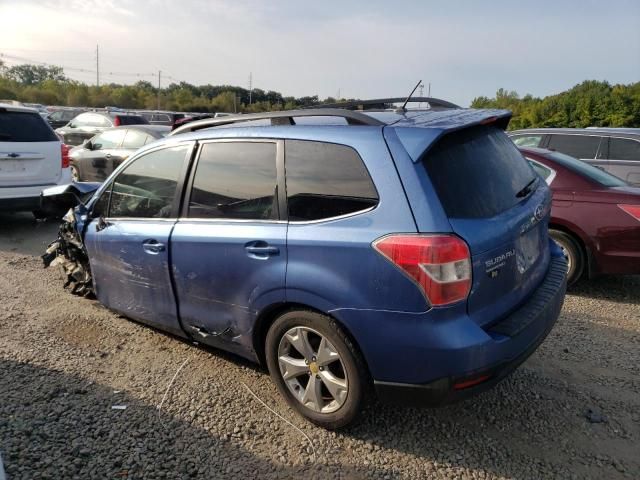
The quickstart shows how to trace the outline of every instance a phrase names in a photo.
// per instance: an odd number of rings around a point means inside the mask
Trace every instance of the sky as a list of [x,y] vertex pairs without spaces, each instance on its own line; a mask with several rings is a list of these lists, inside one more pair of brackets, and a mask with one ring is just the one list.
[[0,0],[1,37],[0,58],[8,65],[37,61],[64,66],[69,77],[96,84],[96,48],[99,44],[101,82],[134,83],[142,78],[157,84],[157,71],[162,70],[162,86],[172,81],[185,81],[194,84],[231,84],[248,88],[251,72],[253,87],[295,96],[313,95],[364,99],[407,95],[419,79],[423,81],[425,97],[431,83],[431,95],[466,106],[477,96],[493,96],[499,87],[538,97],[561,92],[586,79],[605,80],[615,84],[640,81],[640,0],[524,0],[520,1],[426,0],[421,1],[385,0],[327,0],[311,2],[296,0],[65,0]]

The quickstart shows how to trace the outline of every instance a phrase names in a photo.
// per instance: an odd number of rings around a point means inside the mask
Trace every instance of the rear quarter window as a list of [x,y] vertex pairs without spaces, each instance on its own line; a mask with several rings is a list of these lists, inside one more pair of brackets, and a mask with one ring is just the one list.
[[342,145],[312,141],[287,140],[285,144],[285,162],[288,217],[290,221],[311,221],[331,218],[354,213],[374,207],[378,202],[378,194],[366,168],[358,153],[352,148]]
[[40,142],[59,141],[58,138],[43,118],[38,113],[6,111],[0,110],[0,142]]
[[453,218],[485,218],[497,215],[516,205],[521,199],[517,196],[520,191],[538,177],[514,144],[503,131],[495,127],[485,126],[477,126],[447,135],[428,151],[421,160],[430,178],[447,215]]

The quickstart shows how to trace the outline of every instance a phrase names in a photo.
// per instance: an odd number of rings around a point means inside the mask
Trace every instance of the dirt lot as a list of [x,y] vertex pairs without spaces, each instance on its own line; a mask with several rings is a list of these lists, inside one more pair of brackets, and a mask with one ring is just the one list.
[[[640,478],[640,277],[606,278],[581,284],[568,295],[560,321],[541,348],[515,373],[495,389],[476,398],[439,410],[410,410],[377,405],[370,408],[361,424],[345,432],[330,433],[307,424],[286,407],[264,371],[230,355],[197,347],[119,317],[91,301],[66,294],[54,270],[43,270],[38,255],[55,236],[56,224],[33,222],[28,215],[0,216],[0,450],[9,479],[206,478]],[[244,385],[304,432],[313,443],[261,405]],[[182,365],[162,405],[158,410],[169,383]],[[126,410],[111,409],[121,404]]]

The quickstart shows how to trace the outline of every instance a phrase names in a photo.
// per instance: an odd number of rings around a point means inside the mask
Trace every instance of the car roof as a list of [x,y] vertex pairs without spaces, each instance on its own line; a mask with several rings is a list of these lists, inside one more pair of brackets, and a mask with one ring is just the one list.
[[0,108],[5,110],[6,111],[21,112],[38,113],[38,110],[34,108],[23,106],[14,105],[12,104],[0,103]]
[[[227,136],[269,136],[264,133],[271,132],[278,138],[290,138],[292,132],[304,129],[319,132],[318,127],[324,129],[331,127],[342,129],[361,128],[379,129],[386,126],[394,128],[397,134],[413,161],[417,162],[422,155],[444,134],[476,125],[493,124],[505,130],[511,117],[511,112],[507,110],[454,108],[448,109],[366,111],[353,111],[333,108],[329,109],[315,109],[269,112],[256,114],[236,115],[190,122],[172,132],[168,138],[180,137],[185,140],[197,140]],[[351,124],[336,123],[336,119],[343,119]],[[312,124],[308,124],[308,119],[318,119]],[[307,120],[297,124],[298,118]]]
[[521,134],[534,134],[536,133],[543,134],[557,133],[562,134],[582,134],[594,136],[597,135],[604,135],[609,136],[613,135],[632,138],[636,138],[640,137],[640,129],[616,128],[533,128],[529,129],[514,130],[507,133],[510,135]]

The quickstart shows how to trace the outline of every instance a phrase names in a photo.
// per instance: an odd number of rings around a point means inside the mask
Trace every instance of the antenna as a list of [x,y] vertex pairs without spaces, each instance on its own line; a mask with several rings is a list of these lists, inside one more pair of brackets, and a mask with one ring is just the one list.
[[409,101],[415,92],[417,88],[421,85],[422,81],[423,80],[419,80],[403,104],[401,108],[396,109],[396,112],[405,112],[406,110],[406,106]]

